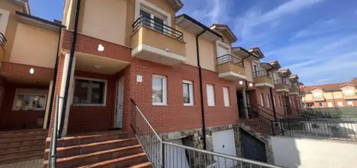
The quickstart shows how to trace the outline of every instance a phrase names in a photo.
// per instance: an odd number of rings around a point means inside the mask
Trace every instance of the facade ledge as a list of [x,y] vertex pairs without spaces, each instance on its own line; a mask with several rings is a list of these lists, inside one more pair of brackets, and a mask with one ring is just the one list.
[[221,78],[233,78],[231,77],[236,78],[247,79],[247,78],[246,76],[235,72],[229,71],[230,72],[219,73],[218,77],[219,76]]
[[278,89],[275,91],[280,92],[289,92],[289,89]]
[[274,85],[273,85],[269,83],[256,83],[255,86],[258,87],[269,87],[274,88]]
[[[133,56],[138,57],[142,59],[154,62],[161,63],[165,62],[166,64],[171,65],[182,63],[186,61],[186,57],[181,55],[176,54],[169,51],[164,50],[147,45],[143,44],[141,44],[134,48],[131,53],[132,55]],[[157,59],[153,59],[154,55],[156,55]],[[148,55],[152,55],[152,57],[148,57]]]

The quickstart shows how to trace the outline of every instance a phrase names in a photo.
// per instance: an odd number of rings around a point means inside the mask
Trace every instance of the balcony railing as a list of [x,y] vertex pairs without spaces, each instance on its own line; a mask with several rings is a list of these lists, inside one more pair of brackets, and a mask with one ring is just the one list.
[[175,39],[179,40],[183,40],[183,33],[171,27],[161,23],[155,22],[155,20],[144,16],[140,16],[132,25],[133,31],[135,32],[143,26],[157,31],[161,33],[169,36]]
[[1,31],[0,34],[0,45],[3,49],[5,47],[7,40],[5,36]]
[[217,57],[217,63],[218,65],[226,63],[241,64],[242,64],[242,59],[241,59],[238,57],[234,56],[230,54],[225,54],[227,55],[224,55]]
[[267,76],[267,72],[263,70],[259,70],[261,71],[257,71],[253,72],[253,74],[254,78]]
[[281,167],[269,164],[233,156],[223,154],[200,149],[192,147],[169,142],[162,139],[151,124],[149,120],[140,109],[134,100],[130,99],[133,107],[134,120],[131,126],[139,142],[142,146],[148,158],[152,164],[152,168],[164,168],[168,167],[172,168],[175,167],[179,168],[184,167],[201,168],[231,168],[235,167],[240,168],[279,168]]
[[274,82],[276,84],[287,84],[286,81],[287,80],[281,79],[275,79]]

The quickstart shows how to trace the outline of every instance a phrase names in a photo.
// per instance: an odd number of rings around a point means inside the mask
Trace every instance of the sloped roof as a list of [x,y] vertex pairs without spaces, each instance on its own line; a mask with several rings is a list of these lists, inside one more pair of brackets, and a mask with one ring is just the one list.
[[265,56],[262,51],[261,51],[259,47],[255,47],[250,49],[249,48],[249,52],[256,54],[260,60],[261,59],[265,57]]
[[270,61],[269,64],[275,69],[280,69],[281,67],[280,63],[276,60],[272,60],[274,61]]
[[176,11],[180,10],[183,6],[183,4],[181,0],[167,0],[170,5],[172,6],[175,11]]
[[231,29],[230,29],[228,25],[224,24],[213,24],[210,28],[216,31],[217,31],[222,34],[229,39],[231,43],[232,43],[238,40],[238,39]]

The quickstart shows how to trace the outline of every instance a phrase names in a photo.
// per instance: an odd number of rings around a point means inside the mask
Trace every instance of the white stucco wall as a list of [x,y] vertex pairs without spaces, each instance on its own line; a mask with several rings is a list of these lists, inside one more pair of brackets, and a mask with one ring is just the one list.
[[346,142],[340,141],[335,141],[319,139],[298,138],[288,137],[278,137],[272,137],[270,140],[272,148],[275,164],[285,167],[292,168],[353,168],[357,166],[357,143]]

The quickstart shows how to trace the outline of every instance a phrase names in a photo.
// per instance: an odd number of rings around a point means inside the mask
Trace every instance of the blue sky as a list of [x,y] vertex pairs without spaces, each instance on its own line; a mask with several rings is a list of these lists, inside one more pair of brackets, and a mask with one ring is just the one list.
[[[179,13],[186,13],[205,24],[210,25],[214,23],[228,24],[238,37],[239,40],[235,43],[235,46],[242,46],[246,48],[250,48],[256,46],[260,47],[267,57],[263,61],[279,60],[283,67],[287,67],[300,76],[300,80],[307,85],[347,81],[357,76],[357,0],[247,0],[182,0],[185,6]],[[61,19],[63,6],[63,0],[30,0],[30,3],[33,15],[40,16],[51,20],[54,18]]]

